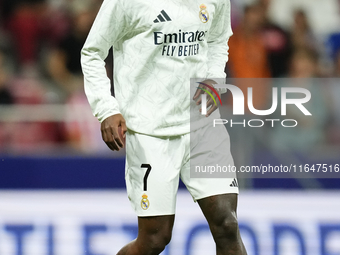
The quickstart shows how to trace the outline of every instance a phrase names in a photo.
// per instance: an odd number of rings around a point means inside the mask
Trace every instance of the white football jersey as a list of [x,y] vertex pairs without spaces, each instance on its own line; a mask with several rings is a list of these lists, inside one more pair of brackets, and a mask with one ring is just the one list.
[[[230,0],[104,0],[83,48],[81,60],[85,83],[85,91],[94,114],[101,121],[114,114],[121,113],[126,120],[127,127],[136,132],[157,136],[170,136],[184,134],[190,132],[190,104],[195,104],[190,95],[190,82],[190,78],[225,78],[224,68],[228,58],[228,40],[232,33],[230,23]],[[115,97],[111,96],[109,80],[106,73],[104,60],[112,46],[114,55],[114,75]],[[202,118],[207,118],[199,115],[198,110],[196,114]]]

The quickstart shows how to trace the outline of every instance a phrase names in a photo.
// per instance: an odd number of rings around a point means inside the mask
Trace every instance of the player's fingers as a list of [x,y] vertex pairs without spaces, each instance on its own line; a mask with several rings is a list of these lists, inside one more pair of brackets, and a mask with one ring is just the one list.
[[[195,93],[194,97],[193,98],[195,101],[199,96],[199,95],[203,93],[204,91],[198,88]],[[199,87],[201,86],[200,84]]]
[[116,143],[114,139],[112,130],[114,125],[114,124],[105,122],[102,128],[102,133],[104,142],[105,142],[110,149],[114,151],[115,150],[119,150],[119,146]]
[[209,117],[211,113],[215,111],[218,107],[216,105],[212,105],[212,106],[207,112],[206,117]]
[[106,141],[107,146],[112,150],[115,151],[119,151],[119,147],[116,142],[113,138],[113,137],[111,134],[112,140],[113,141],[107,142]]
[[126,136],[127,129],[126,122],[125,121],[121,121],[121,128],[122,134],[121,135],[124,139]]
[[207,108],[211,107],[210,106],[215,104],[214,100],[211,98],[207,101]]
[[114,151],[114,150],[118,150],[119,149],[117,145],[116,145],[112,135],[111,131],[109,127],[104,127],[106,128],[102,129],[102,137],[104,141],[109,148]]
[[101,129],[101,133],[102,139],[105,143],[106,140],[106,134],[105,134],[103,129]]
[[196,105],[200,105],[202,100],[201,101],[201,97],[200,99],[196,101]]
[[114,151],[118,150],[116,145],[112,142],[106,142],[106,145],[113,151]]
[[111,131],[113,136],[113,139],[116,145],[118,145],[117,151],[118,150],[120,150],[118,149],[123,148],[123,143],[121,139],[120,138],[118,130],[118,126],[116,127],[111,127]]
[[109,139],[110,135],[104,130],[101,130],[103,142],[104,141],[108,147],[112,150],[115,150],[113,146],[111,145],[110,138]]
[[[200,98],[196,101],[196,105],[200,105],[202,101],[202,97],[198,97]],[[201,91],[205,93],[201,93],[207,95],[207,93],[201,90]]]

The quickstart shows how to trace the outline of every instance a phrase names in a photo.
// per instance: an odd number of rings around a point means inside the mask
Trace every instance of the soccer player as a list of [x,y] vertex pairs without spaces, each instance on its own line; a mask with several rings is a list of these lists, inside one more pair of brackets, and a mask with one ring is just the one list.
[[[94,114],[100,121],[103,140],[111,150],[119,150],[124,147],[124,139],[126,139],[126,184],[129,199],[138,217],[138,238],[119,250],[118,255],[134,255],[159,254],[170,241],[174,220],[177,190],[180,176],[193,198],[198,203],[207,220],[216,245],[217,255],[247,254],[240,237],[236,214],[238,190],[236,178],[190,178],[190,165],[213,163],[216,158],[225,165],[234,165],[230,150],[229,135],[223,126],[213,128],[211,124],[213,119],[220,116],[212,97],[207,102],[207,113],[203,116],[199,111],[201,89],[190,86],[190,78],[199,78],[206,84],[205,89],[209,92],[213,92],[214,78],[225,78],[224,68],[228,57],[228,40],[232,33],[230,23],[230,0],[185,1],[177,0],[104,0],[83,48],[81,60],[85,81],[85,91]],[[114,55],[114,75],[115,97],[111,96],[109,79],[106,74],[104,60],[112,46]],[[195,96],[189,96],[192,91],[196,92]],[[190,108],[196,110],[192,115]]]

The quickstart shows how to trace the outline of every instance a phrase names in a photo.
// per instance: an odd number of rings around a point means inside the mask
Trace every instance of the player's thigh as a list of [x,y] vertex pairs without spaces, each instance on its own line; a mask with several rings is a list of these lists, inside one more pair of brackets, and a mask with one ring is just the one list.
[[230,139],[227,130],[222,126],[218,126],[215,128],[207,126],[195,131],[190,134],[190,160],[181,168],[181,178],[189,191],[195,200],[222,194],[238,194],[239,190],[236,175],[237,174],[232,172],[220,173],[222,175],[215,175],[207,173],[208,172],[200,174],[195,173],[195,179],[190,175],[198,166],[207,169],[211,166],[214,167],[218,166],[222,169],[223,168],[229,169],[235,165],[230,150]]
[[138,216],[149,216],[170,215],[175,213],[176,196],[179,180],[179,173],[181,166],[184,153],[183,143],[181,137],[163,138],[154,137],[129,131],[126,138],[126,182],[128,194],[131,204]]

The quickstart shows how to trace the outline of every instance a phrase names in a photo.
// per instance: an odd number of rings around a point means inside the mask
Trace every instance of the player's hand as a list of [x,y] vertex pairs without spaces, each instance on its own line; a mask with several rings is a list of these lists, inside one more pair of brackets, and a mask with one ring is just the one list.
[[[215,92],[215,91],[219,94],[218,90],[216,88],[214,92],[213,90],[214,84],[218,84],[215,81],[211,80],[206,80],[200,83],[197,89],[193,98],[196,102],[196,105],[201,105],[201,94],[206,94],[208,93],[203,90],[209,91],[214,98],[212,99],[210,95],[207,95],[207,103],[206,107],[207,111],[206,117],[210,116],[212,112],[213,112],[217,109],[219,104],[219,100]],[[217,104],[216,106],[214,100],[215,98],[215,100]],[[205,84],[209,86],[202,85]],[[199,111],[201,112],[201,108]]]
[[109,148],[114,151],[118,151],[122,148],[124,147],[125,139],[125,134],[127,130],[126,123],[124,118],[121,114],[117,114],[109,117],[104,120],[101,124],[101,128],[102,138]]

